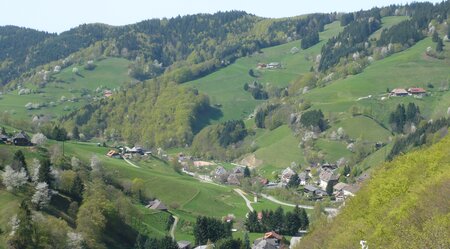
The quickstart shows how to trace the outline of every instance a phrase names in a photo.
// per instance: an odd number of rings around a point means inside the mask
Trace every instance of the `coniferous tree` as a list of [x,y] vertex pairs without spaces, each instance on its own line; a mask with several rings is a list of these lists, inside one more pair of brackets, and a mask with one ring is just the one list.
[[84,186],[82,180],[79,176],[78,174],[77,174],[74,180],[70,191],[73,196],[79,201],[82,199],[83,192],[84,190]]
[[441,51],[442,53],[444,46],[443,41],[440,37],[437,42],[436,49],[436,51],[440,53]]
[[295,173],[290,179],[287,185],[288,188],[297,188],[299,186],[300,182],[300,181],[299,177],[297,173]]
[[247,165],[244,169],[244,177],[246,177],[247,178],[251,176],[251,173],[249,168],[248,167]]
[[51,173],[51,164],[49,159],[47,158],[43,159],[42,159],[40,163],[42,165],[39,167],[38,178],[38,182],[45,182],[50,186],[52,186],[53,177]]
[[24,155],[22,151],[21,150],[17,150],[14,155],[13,157],[12,168],[17,171],[19,171],[22,169],[26,170],[25,171],[27,176],[29,177],[30,174],[29,173],[27,166],[26,160]]
[[434,31],[432,35],[432,41],[434,42],[438,42],[439,38],[439,36],[437,32],[438,31]]
[[32,218],[32,214],[28,204],[26,201],[22,201],[17,215],[18,225],[12,237],[9,239],[8,244],[9,248],[16,249],[31,249],[36,248],[36,240],[35,242],[36,234],[35,226],[33,223]]

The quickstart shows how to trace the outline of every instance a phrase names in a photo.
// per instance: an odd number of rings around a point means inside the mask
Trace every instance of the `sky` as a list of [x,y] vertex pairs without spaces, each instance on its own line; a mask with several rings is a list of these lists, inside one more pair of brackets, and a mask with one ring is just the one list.
[[[128,0],[124,1],[112,0],[78,0],[72,1],[50,0],[0,0],[0,26],[7,25],[12,25],[32,28],[44,31],[59,33],[85,23],[103,23],[113,25],[122,25],[135,23],[144,20],[154,18],[174,17],[180,15],[203,13],[214,13],[218,11],[241,10],[263,17],[286,17],[317,12],[347,12],[371,8],[375,6],[386,6],[392,4],[405,4],[414,1],[406,0],[318,0],[314,1],[306,0],[193,0]],[[439,2],[442,0],[430,0],[430,2]]]

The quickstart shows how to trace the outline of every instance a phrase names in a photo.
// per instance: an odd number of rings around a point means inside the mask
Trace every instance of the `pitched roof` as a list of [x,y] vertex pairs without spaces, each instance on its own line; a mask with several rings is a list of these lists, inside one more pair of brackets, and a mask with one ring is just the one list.
[[422,88],[410,88],[409,87],[408,92],[413,93],[426,93],[426,90]]
[[337,184],[333,186],[333,190],[334,188],[335,190],[340,191],[344,189],[344,188],[348,186],[348,184],[340,182],[338,183]]
[[274,238],[280,240],[284,237],[280,235],[273,231],[269,231],[271,232],[266,232],[264,236],[264,239]]
[[340,175],[339,174],[335,174],[331,171],[325,170],[327,171],[322,171],[319,176],[320,180],[327,182],[331,181],[335,181],[338,180]]
[[156,199],[154,201],[150,201],[148,205],[146,207],[151,209],[160,210],[168,210],[168,209],[160,200]]
[[311,185],[306,185],[304,188],[304,190],[306,190],[310,192],[313,192],[317,190],[318,188],[315,187]]
[[29,140],[29,136],[24,132],[22,131],[18,133],[12,138],[15,139],[25,139]]
[[239,185],[240,185],[240,182],[236,174],[232,173],[234,174],[230,174],[227,179],[228,184]]
[[394,89],[390,92],[393,94],[408,94],[408,93],[405,89],[401,88],[397,88],[395,89]]
[[191,244],[191,242],[189,241],[179,241],[177,242],[178,248],[182,249],[189,248]]

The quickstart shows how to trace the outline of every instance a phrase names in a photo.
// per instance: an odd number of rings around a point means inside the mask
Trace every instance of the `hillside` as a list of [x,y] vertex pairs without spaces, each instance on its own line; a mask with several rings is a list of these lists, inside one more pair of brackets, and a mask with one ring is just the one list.
[[450,203],[448,197],[450,193],[450,169],[449,164],[450,140],[448,136],[438,143],[429,148],[416,151],[400,157],[389,163],[381,165],[373,175],[371,180],[361,189],[357,196],[348,201],[338,216],[330,222],[324,221],[319,225],[315,226],[312,232],[302,239],[297,248],[360,248],[359,240],[365,240],[370,248],[448,248],[450,244]]

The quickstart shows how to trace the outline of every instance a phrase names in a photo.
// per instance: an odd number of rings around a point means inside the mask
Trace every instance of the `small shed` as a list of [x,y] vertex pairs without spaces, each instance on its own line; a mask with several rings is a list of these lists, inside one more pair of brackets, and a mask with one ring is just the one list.
[[154,201],[150,201],[148,205],[147,204],[146,208],[157,210],[163,211],[167,211],[168,209],[160,200],[156,199]]

